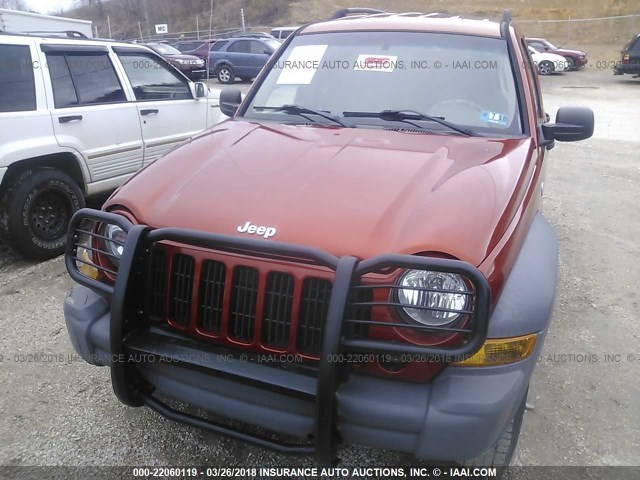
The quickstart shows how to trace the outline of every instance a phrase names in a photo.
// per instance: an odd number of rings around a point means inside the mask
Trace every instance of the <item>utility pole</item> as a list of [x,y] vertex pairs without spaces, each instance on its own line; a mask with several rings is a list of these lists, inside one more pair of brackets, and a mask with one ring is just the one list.
[[107,18],[108,30],[109,38],[112,39],[112,34],[110,22],[110,18],[108,15]]
[[140,40],[143,41],[143,36],[142,32],[141,25],[140,21],[138,21],[139,31],[140,36]]
[[198,15],[196,15],[196,26],[197,40],[199,40],[199,28]]
[[212,31],[212,27],[213,9],[213,0],[211,0],[210,7],[210,14],[209,33],[209,39],[211,39]]
[[241,19],[242,29],[244,33],[246,31],[245,24],[244,10],[242,7],[240,10],[241,15]]
[[147,0],[143,0],[143,10],[144,20],[146,23],[148,31],[148,35],[151,36],[151,31],[149,18],[148,11],[148,4]]

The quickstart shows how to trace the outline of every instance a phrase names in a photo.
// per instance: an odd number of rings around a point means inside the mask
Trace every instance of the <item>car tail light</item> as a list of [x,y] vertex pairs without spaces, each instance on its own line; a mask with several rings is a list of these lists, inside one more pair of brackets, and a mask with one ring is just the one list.
[[630,55],[628,54],[624,54],[622,58],[622,63],[625,64],[629,64],[630,62]]

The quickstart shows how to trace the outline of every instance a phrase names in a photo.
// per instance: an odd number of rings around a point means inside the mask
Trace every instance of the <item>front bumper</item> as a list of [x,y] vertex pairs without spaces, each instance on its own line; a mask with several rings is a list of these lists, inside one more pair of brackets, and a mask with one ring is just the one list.
[[207,73],[207,72],[206,68],[202,67],[201,67],[190,70],[185,70],[183,73],[189,77],[190,79],[197,80],[206,77]]
[[[420,458],[447,461],[464,460],[479,455],[498,439],[525,395],[544,336],[541,331],[534,354],[525,360],[504,366],[471,368],[448,367],[433,381],[427,384],[401,382],[352,373],[336,390],[337,429],[343,442],[405,452]],[[196,369],[194,352],[203,352],[182,345],[179,338],[161,340],[161,336],[150,333],[129,338],[124,342],[137,359],[136,372],[159,393],[225,417],[238,420],[270,430],[301,438],[313,437],[316,426],[316,407],[314,400],[316,381],[314,377],[258,363],[249,362],[212,351],[201,355]],[[103,297],[82,286],[77,286],[69,294],[64,305],[66,324],[74,349],[87,361],[95,365],[112,365],[122,359],[112,354],[110,347],[111,312]],[[268,389],[245,379],[269,379],[272,388]]]
[[[314,454],[319,464],[333,463],[339,441],[407,452],[421,458],[450,461],[474,458],[496,442],[523,400],[548,324],[556,279],[543,274],[555,275],[556,243],[548,224],[537,216],[492,316],[491,337],[500,338],[539,332],[535,352],[524,361],[496,367],[448,367],[432,382],[419,384],[367,376],[332,358],[342,352],[467,356],[477,351],[486,340],[489,323],[489,287],[484,276],[472,265],[455,260],[391,254],[360,261],[348,256],[339,258],[310,247],[173,228],[152,229],[144,225],[133,225],[121,215],[84,209],[77,212],[71,222],[65,261],[70,275],[82,285],[73,289],[65,302],[65,318],[74,349],[92,365],[109,365],[115,395],[125,404],[133,406],[147,405],[170,418],[287,453]],[[319,265],[333,271],[333,285],[327,308],[317,370],[273,367],[270,363],[238,360],[217,344],[206,343],[149,322],[142,304],[145,276],[153,271],[146,260],[156,242],[174,242],[204,249],[248,254],[258,258],[282,258]],[[362,276],[392,268],[434,270],[463,274],[471,284],[470,322],[455,329],[466,336],[466,342],[445,346],[426,346],[368,338],[359,340],[343,333],[343,325],[355,321],[344,317],[351,307],[362,305],[350,299],[352,288],[372,288],[361,283]],[[115,224],[128,233],[113,286],[83,275],[78,265],[85,262],[79,254],[83,247],[82,235],[101,236],[85,225],[87,221]],[[219,415],[311,441],[302,445],[282,443],[174,410],[158,401],[157,392]],[[537,279],[549,289],[534,290],[519,284]],[[396,326],[373,319],[364,321],[377,329]],[[378,300],[366,305],[385,306],[396,304]],[[544,237],[549,237],[549,250],[544,248]]]

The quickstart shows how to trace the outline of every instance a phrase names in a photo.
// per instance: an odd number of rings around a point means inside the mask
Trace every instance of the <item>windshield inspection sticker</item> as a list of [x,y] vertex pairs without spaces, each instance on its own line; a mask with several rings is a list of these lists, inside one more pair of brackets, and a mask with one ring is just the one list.
[[505,114],[493,112],[483,111],[481,113],[481,120],[485,122],[498,124],[501,125],[507,125],[507,115]]
[[385,72],[389,73],[395,70],[397,63],[397,56],[390,56],[371,54],[360,54],[357,59],[354,66],[354,70],[369,71]]
[[328,45],[309,45],[307,46],[300,46],[294,47],[287,59],[283,61],[279,61],[273,68],[281,68],[282,70],[276,82],[279,85],[309,85],[319,67]]

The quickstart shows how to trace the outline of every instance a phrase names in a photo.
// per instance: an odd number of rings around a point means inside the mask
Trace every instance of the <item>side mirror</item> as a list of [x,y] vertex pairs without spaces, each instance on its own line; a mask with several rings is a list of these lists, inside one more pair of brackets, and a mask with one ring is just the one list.
[[220,98],[220,108],[223,114],[229,117],[233,117],[241,103],[242,99],[241,92],[238,88],[230,87],[232,88],[225,88],[221,91]]
[[263,52],[263,54],[272,55],[273,52],[268,49],[264,49]]
[[202,82],[195,82],[194,85],[194,94],[195,98],[203,98],[207,96],[207,94],[208,88],[206,84]]
[[560,107],[556,116],[556,123],[552,124],[546,123],[541,126],[542,135],[544,139],[542,145],[552,146],[554,140],[569,142],[584,140],[592,136],[594,129],[594,115],[592,109],[581,107]]

